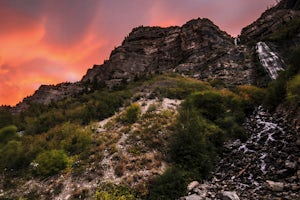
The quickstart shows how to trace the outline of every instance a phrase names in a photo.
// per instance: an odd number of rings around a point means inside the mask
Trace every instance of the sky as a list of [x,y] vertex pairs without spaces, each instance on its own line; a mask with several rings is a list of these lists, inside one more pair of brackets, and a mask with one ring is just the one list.
[[42,84],[55,84],[63,82],[72,82],[79,81],[89,68],[96,64],[102,64],[104,60],[109,58],[111,50],[120,45],[125,36],[135,27],[142,25],[147,26],[160,26],[165,27],[175,25],[180,26],[192,19],[199,18],[208,18],[223,30],[233,36],[238,35],[242,28],[256,20],[267,8],[274,5],[277,0],[0,0],[0,105],[9,105],[13,106],[19,102],[25,97],[33,94],[36,89]]

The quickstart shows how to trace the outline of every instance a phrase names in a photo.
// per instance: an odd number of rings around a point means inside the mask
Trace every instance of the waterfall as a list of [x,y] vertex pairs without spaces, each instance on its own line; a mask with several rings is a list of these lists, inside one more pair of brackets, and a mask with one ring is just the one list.
[[260,62],[265,69],[268,73],[271,79],[275,80],[278,76],[278,72],[284,70],[284,64],[283,62],[277,53],[273,52],[268,45],[264,42],[258,42],[256,46],[256,51],[259,57]]

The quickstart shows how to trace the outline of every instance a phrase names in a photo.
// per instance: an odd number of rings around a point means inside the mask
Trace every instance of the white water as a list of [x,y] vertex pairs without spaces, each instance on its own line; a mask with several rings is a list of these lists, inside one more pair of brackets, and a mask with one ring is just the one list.
[[283,62],[280,58],[277,53],[273,52],[267,44],[263,42],[258,42],[256,46],[256,51],[259,57],[260,62],[265,69],[268,73],[271,78],[271,79],[275,80],[278,76],[278,72],[284,70],[284,66]]
[[[243,152],[244,154],[248,153],[249,154],[253,154],[258,157],[259,157],[260,161],[260,169],[263,174],[267,174],[267,167],[268,167],[265,161],[265,160],[269,155],[267,150],[260,150],[259,152],[255,149],[263,149],[263,146],[266,146],[272,144],[272,142],[278,142],[284,144],[282,145],[286,145],[286,142],[282,140],[279,141],[274,138],[276,133],[284,136],[285,132],[282,127],[280,127],[277,123],[273,121],[273,118],[265,112],[261,106],[259,106],[256,114],[254,120],[256,127],[257,132],[252,134],[250,138],[244,143],[241,143],[235,151]],[[237,140],[235,144],[238,144]],[[254,150],[252,149],[250,148],[254,148]]]

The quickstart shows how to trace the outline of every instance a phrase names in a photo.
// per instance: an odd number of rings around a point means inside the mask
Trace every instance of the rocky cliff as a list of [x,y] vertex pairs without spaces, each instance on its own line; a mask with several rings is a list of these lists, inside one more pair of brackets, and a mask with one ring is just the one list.
[[167,28],[153,27],[137,27],[126,37],[121,46],[112,51],[109,60],[102,65],[96,65],[91,69],[88,70],[87,74],[83,77],[82,82],[87,83],[95,82],[104,84],[110,87],[114,85],[130,81],[137,77],[140,77],[155,73],[174,72],[203,80],[219,79],[230,85],[245,84],[254,83],[251,78],[253,66],[251,60],[250,51],[244,46],[235,46],[233,38],[226,33],[222,31],[208,19],[201,19],[199,18],[188,22],[181,27],[171,27]]

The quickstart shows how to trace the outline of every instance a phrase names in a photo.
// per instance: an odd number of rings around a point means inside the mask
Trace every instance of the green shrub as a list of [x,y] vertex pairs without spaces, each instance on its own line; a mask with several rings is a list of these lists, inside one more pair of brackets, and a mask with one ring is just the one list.
[[22,143],[19,141],[11,140],[2,148],[0,150],[0,169],[1,171],[5,169],[5,168],[10,169],[19,169],[22,165],[23,167],[23,161],[24,153]]
[[292,79],[293,80],[288,81],[287,86],[287,96],[288,100],[289,100],[293,102],[300,102],[300,74],[299,74]]
[[40,175],[44,176],[57,174],[58,172],[67,168],[69,164],[69,159],[65,152],[62,150],[50,150],[46,151],[39,153],[34,162],[38,164],[37,169],[37,174]]
[[139,199],[136,194],[132,190],[127,187],[123,185],[116,185],[108,183],[100,186],[97,190],[95,196],[95,200],[137,200]]
[[193,178],[197,179],[201,179],[207,176],[209,171],[212,169],[215,160],[217,156],[216,149],[213,144],[212,145],[208,138],[213,136],[211,135],[217,135],[222,134],[219,128],[203,118],[196,113],[195,111],[187,109],[187,110],[180,111],[180,115],[178,123],[175,132],[171,137],[169,146],[170,150],[170,156],[173,162],[182,169],[190,173]]
[[6,126],[8,126],[13,124],[13,116],[10,111],[9,108],[9,107],[4,106],[0,106],[0,129]]
[[152,200],[167,200],[176,199],[184,195],[186,191],[185,187],[187,180],[185,177],[183,172],[179,169],[175,167],[171,167],[173,168],[166,169],[168,170],[163,174],[157,177],[150,183],[149,190],[149,194],[147,199]]
[[133,103],[133,104],[126,108],[124,115],[122,116],[122,120],[123,122],[131,124],[137,121],[141,113],[141,108],[139,104],[137,103]]
[[9,141],[13,139],[17,139],[19,136],[17,134],[17,127],[12,125],[10,126],[8,126],[0,129],[0,147],[1,149],[1,145],[5,144]]

